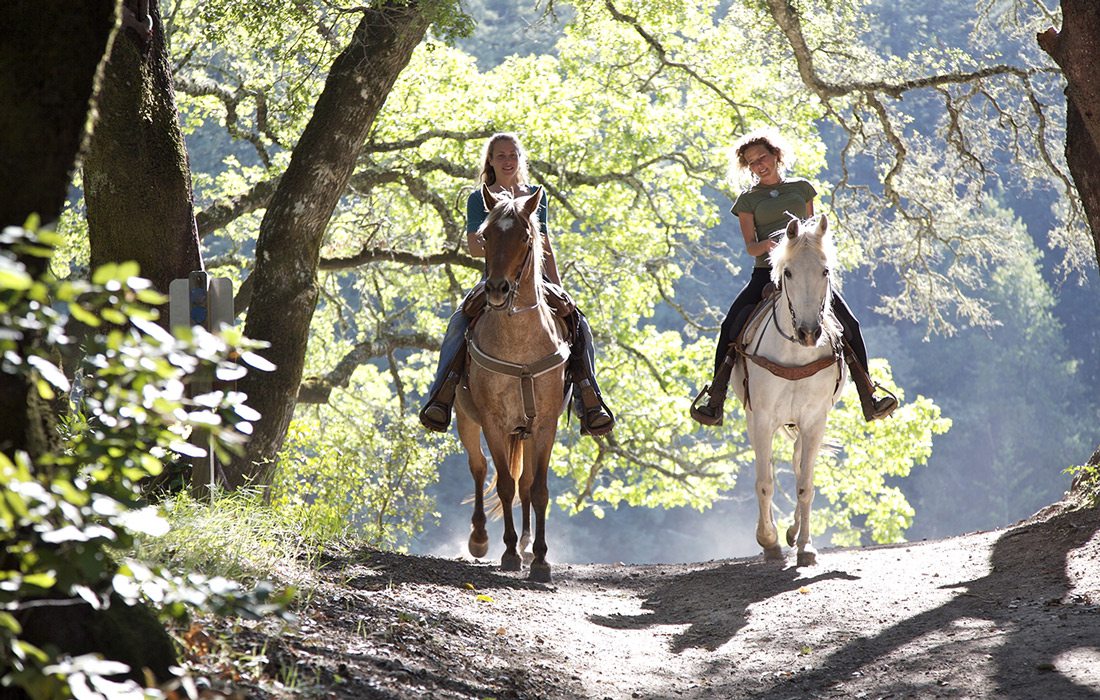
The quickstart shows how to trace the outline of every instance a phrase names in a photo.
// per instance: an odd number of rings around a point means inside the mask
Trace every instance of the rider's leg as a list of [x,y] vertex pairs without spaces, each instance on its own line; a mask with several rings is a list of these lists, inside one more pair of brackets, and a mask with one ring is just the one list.
[[860,400],[865,420],[871,421],[888,417],[898,406],[897,400],[894,396],[875,397],[875,386],[871,379],[868,370],[868,356],[859,323],[839,293],[834,290],[832,309],[843,330],[846,348],[845,357]]
[[[705,425],[721,425],[723,421],[724,404],[735,357],[731,344],[736,341],[753,310],[762,298],[764,288],[770,280],[770,270],[766,268],[754,268],[750,280],[735,298],[722,324],[715,355],[713,376],[710,384],[706,385],[693,402],[690,413],[695,420]],[[705,402],[701,401],[704,395],[708,396]]]
[[419,414],[420,421],[428,429],[439,432],[445,432],[449,427],[456,388],[461,378],[466,356],[466,341],[465,334],[470,322],[461,308],[451,316],[440,351],[440,357],[436,375],[429,390],[427,401]]
[[577,333],[571,348],[569,372],[573,382],[574,407],[580,419],[582,434],[598,436],[611,431],[614,426],[615,418],[604,402],[595,377],[594,356],[594,344],[589,323],[583,314],[578,309],[575,314]]

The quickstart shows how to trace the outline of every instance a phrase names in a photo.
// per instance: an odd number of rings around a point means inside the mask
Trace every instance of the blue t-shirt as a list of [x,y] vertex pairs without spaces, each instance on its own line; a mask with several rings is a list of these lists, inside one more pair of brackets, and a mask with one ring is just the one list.
[[[480,187],[472,192],[468,198],[467,205],[467,233],[476,233],[487,217],[489,212],[486,208]],[[539,204],[538,213],[541,231],[546,233],[548,224],[548,207],[545,192]],[[534,193],[538,187],[527,185],[527,194]]]

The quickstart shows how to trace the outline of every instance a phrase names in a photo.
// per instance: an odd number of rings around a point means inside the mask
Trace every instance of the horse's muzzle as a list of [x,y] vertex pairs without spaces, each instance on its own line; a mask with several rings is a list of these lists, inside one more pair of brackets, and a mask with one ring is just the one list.
[[509,302],[512,290],[512,285],[510,281],[505,279],[490,279],[485,281],[486,297],[486,302],[489,307],[495,309],[500,309],[506,306]]
[[816,347],[822,335],[822,329],[820,324],[812,328],[807,328],[803,326],[799,326],[796,331],[796,337],[801,344],[807,347]]

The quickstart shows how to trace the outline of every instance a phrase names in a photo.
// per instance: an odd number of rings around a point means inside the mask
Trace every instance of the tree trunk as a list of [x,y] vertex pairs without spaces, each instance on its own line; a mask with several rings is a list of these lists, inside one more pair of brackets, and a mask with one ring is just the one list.
[[[1088,221],[1098,266],[1100,263],[1100,125],[1100,45],[1100,4],[1094,0],[1061,0],[1063,26],[1060,32],[1052,28],[1036,36],[1040,47],[1052,57],[1062,70],[1067,82],[1066,159]],[[1095,465],[1100,451],[1098,447],[1089,463]],[[1075,489],[1081,484],[1074,482]]]
[[321,244],[329,221],[355,167],[357,155],[394,82],[424,36],[429,23],[418,1],[405,4],[392,3],[366,9],[350,43],[332,65],[323,91],[263,219],[256,248],[253,295],[245,327],[246,336],[272,344],[262,354],[278,367],[272,374],[252,372],[238,386],[248,394],[248,403],[261,413],[245,456],[226,471],[230,489],[249,483],[268,484],[294,410],[303,369],[310,324],[318,297],[317,274]]
[[137,260],[143,276],[150,279],[158,291],[167,294],[170,282],[202,267],[194,213],[190,171],[175,100],[173,84],[157,2],[144,4],[138,0],[125,0],[124,5],[134,22],[152,21],[151,36],[129,26],[120,30],[109,57],[97,106],[98,117],[84,165],[84,184],[92,268],[110,262]]
[[1100,175],[1097,171],[1097,165],[1100,161],[1100,80],[1096,79],[1100,71],[1100,4],[1094,0],[1062,0],[1063,24],[1061,31],[1051,28],[1037,36],[1038,45],[1060,66],[1067,81],[1067,126],[1066,149],[1067,162],[1083,205],[1090,228],[1097,260],[1100,265]]
[[[22,226],[33,213],[46,225],[56,222],[64,205],[73,172],[77,165],[95,89],[95,78],[108,47],[115,18],[115,0],[5,0],[0,3],[0,195],[0,226]],[[42,425],[31,417],[36,395],[24,378],[0,371],[0,451],[10,455],[17,450],[38,452]],[[42,272],[46,261],[40,258],[23,259],[32,275]]]

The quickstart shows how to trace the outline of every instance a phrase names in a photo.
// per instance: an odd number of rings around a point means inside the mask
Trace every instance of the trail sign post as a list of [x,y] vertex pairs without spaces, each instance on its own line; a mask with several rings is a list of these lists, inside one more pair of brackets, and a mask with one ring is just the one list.
[[[233,325],[234,317],[232,281],[227,278],[210,276],[206,271],[195,271],[190,273],[188,278],[173,280],[169,286],[169,322],[172,329],[198,326],[210,332],[216,332],[227,326]],[[206,430],[195,429],[188,440],[191,444],[205,452],[204,457],[192,457],[191,489],[196,498],[212,494],[217,479],[224,481],[224,475],[212,449],[211,438]],[[198,376],[193,378],[190,387],[190,396],[198,396],[216,389],[232,389],[232,383],[217,382],[213,376]]]

